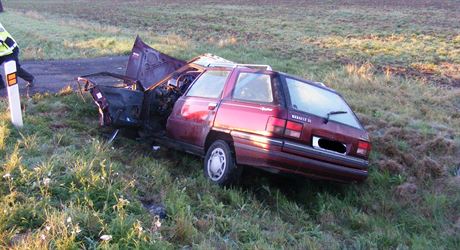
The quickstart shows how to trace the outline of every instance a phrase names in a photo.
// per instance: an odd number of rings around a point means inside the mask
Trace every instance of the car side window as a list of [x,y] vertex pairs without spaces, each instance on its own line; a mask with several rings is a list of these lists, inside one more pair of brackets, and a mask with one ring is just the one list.
[[221,94],[226,82],[228,76],[231,71],[222,71],[210,70],[203,73],[195,82],[191,87],[186,95],[187,96],[192,96],[210,98],[218,98]]
[[259,73],[240,73],[237,80],[233,93],[233,98],[235,99],[248,101],[269,103],[273,102],[273,94],[271,82],[271,76],[267,74]]

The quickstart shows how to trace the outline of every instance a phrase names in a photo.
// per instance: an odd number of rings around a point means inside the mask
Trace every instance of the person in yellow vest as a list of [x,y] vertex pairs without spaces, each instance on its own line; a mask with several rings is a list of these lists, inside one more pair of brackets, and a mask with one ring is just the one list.
[[[7,61],[12,60],[16,61],[17,75],[26,81],[28,87],[33,87],[34,83],[34,76],[22,68],[19,62],[19,49],[18,45],[9,32],[5,29],[0,22],[0,65]],[[0,79],[0,89],[5,87],[3,80],[3,76]]]

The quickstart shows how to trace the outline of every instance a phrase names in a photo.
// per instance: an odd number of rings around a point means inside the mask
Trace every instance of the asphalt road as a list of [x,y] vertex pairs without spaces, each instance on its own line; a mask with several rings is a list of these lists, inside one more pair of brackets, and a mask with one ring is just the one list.
[[[21,63],[22,67],[35,76],[35,86],[30,89],[30,93],[45,92],[56,92],[69,85],[76,89],[75,78],[79,76],[99,72],[106,71],[121,74],[125,74],[126,65],[128,60],[128,56],[114,56],[112,57],[105,57],[86,59],[60,60],[30,61],[22,61]],[[25,96],[26,92],[25,82],[19,78],[20,94]],[[101,78],[97,83],[104,83],[108,81],[114,81],[113,79]],[[6,89],[1,89],[0,94],[2,96],[6,96]]]

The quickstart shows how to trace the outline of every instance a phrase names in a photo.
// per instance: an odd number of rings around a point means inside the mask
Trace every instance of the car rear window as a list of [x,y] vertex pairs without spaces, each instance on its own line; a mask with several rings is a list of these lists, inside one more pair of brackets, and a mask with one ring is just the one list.
[[341,97],[335,93],[295,79],[290,78],[286,78],[287,85],[291,102],[291,107],[295,110],[306,112],[318,116],[326,118],[329,112],[342,111],[348,112],[341,114],[331,115],[329,120],[338,122],[361,129],[362,128],[351,109]]
[[191,96],[211,98],[217,98],[220,96],[225,84],[227,78],[229,74],[229,71],[221,71],[211,70],[203,73],[193,84],[187,94],[187,96]]

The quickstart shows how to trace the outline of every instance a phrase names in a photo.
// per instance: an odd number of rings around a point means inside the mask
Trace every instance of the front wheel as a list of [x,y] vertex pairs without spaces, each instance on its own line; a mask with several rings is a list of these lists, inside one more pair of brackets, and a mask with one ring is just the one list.
[[239,178],[240,170],[235,163],[233,155],[228,143],[222,140],[216,140],[208,149],[204,161],[204,172],[205,176],[213,182],[219,185],[227,185],[231,183]]

